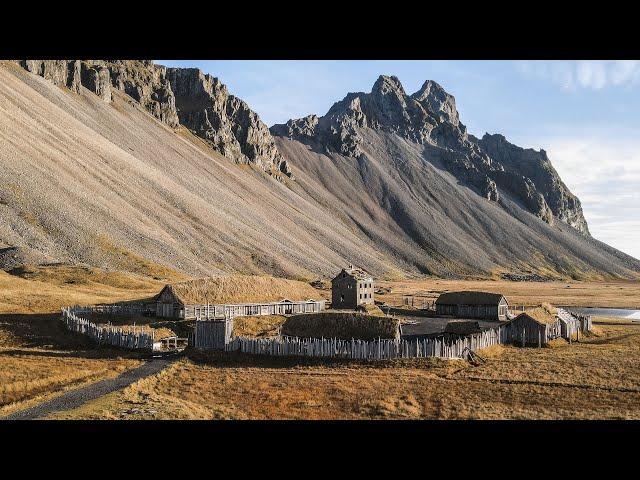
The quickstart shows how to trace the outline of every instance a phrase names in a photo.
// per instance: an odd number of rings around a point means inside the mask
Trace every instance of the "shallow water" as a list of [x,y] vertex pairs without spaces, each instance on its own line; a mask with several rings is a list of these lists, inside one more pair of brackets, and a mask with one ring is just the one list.
[[640,310],[626,309],[598,308],[596,307],[567,307],[568,310],[578,313],[595,316],[616,317],[634,320],[640,320]]

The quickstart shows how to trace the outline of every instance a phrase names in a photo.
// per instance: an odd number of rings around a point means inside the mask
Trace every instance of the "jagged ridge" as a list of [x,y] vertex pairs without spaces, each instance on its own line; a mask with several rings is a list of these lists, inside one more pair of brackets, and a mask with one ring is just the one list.
[[441,163],[463,183],[473,188],[489,200],[499,201],[501,190],[516,199],[529,211],[551,225],[556,218],[586,235],[590,234],[579,201],[569,190],[553,168],[544,151],[525,150],[510,144],[501,136],[486,135],[480,141],[468,134],[465,126],[460,122],[454,98],[435,82],[428,79],[416,93],[408,96],[396,76],[380,76],[369,93],[351,93],[331,107],[324,117],[313,115],[273,126],[270,131],[275,135],[313,143],[327,150],[357,158],[364,154],[362,130],[366,128],[394,133],[414,143],[439,147]]

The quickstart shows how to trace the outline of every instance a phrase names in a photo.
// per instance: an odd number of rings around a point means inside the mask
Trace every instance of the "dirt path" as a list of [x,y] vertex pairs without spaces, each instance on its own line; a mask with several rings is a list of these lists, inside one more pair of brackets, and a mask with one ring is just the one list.
[[115,378],[99,381],[88,386],[67,392],[57,397],[30,408],[10,414],[3,420],[26,420],[43,418],[53,413],[75,409],[86,403],[118,390],[122,389],[139,380],[158,373],[167,367],[180,357],[173,356],[166,358],[155,358],[134,369],[125,372]]

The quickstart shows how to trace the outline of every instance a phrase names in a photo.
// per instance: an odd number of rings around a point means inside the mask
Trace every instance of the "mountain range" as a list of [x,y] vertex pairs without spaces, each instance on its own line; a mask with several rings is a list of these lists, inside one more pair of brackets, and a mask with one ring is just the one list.
[[544,150],[522,149],[498,134],[473,137],[460,120],[454,97],[430,79],[415,93],[407,94],[397,77],[381,75],[369,92],[348,93],[322,116],[312,115],[268,128],[244,101],[230,94],[222,81],[197,69],[167,68],[149,61],[115,60],[21,60],[0,62],[0,267],[8,270],[24,264],[75,263],[142,272],[157,264],[195,276],[225,272],[266,273],[294,278],[329,277],[349,262],[359,265],[381,278],[423,274],[452,277],[639,278],[639,261],[591,237],[579,199],[565,186]]

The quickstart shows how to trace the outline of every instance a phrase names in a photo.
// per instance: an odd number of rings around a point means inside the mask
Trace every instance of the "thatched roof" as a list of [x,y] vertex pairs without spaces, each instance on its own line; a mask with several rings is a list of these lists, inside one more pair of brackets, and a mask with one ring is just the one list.
[[165,287],[170,289],[178,300],[185,305],[202,304],[278,302],[287,299],[294,301],[306,300],[320,297],[317,291],[307,283],[293,280],[264,276],[229,275],[198,279],[170,284]]
[[469,335],[482,332],[482,329],[480,327],[479,322],[475,321],[453,321],[446,324],[444,332],[445,333],[460,335]]
[[542,307],[538,307],[531,309],[527,310],[516,317],[516,319],[524,318],[528,318],[540,324],[553,324],[557,322],[557,317],[553,314],[549,312],[546,308]]
[[372,340],[379,338],[399,338],[400,334],[399,327],[399,320],[388,317],[373,316],[359,313],[326,312],[325,313],[294,315],[286,320],[281,329],[282,335],[310,338],[328,338]]
[[334,278],[334,280],[340,277],[344,273],[358,280],[373,280],[372,275],[367,272],[362,268],[350,266],[351,267],[342,269],[340,273]]
[[449,292],[441,294],[436,301],[436,304],[445,305],[498,305],[504,297],[502,294],[496,293],[473,291],[459,291],[457,292]]

